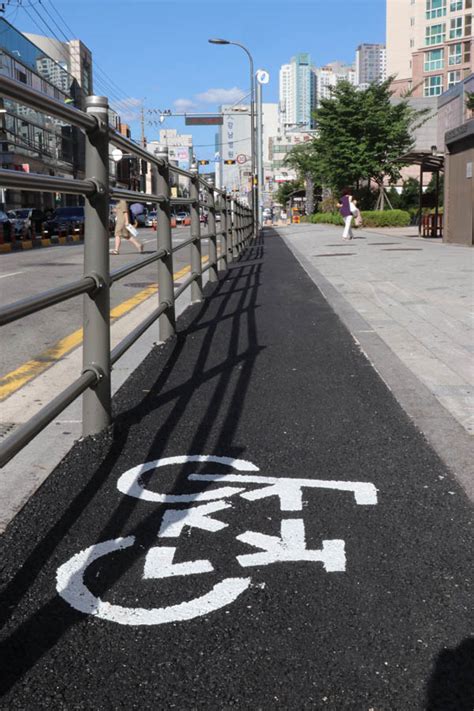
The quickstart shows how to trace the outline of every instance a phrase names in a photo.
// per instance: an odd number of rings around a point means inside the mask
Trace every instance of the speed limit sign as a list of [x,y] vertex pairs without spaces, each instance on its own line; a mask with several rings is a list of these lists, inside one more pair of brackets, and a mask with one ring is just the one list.
[[247,162],[248,158],[245,154],[239,154],[238,156],[237,154],[236,160],[239,165],[241,165]]

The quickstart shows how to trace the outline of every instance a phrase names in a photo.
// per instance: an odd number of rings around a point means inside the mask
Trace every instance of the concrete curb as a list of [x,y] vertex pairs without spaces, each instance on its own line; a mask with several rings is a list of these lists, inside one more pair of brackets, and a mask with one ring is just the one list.
[[40,238],[33,240],[16,240],[13,242],[0,244],[0,253],[10,253],[16,251],[22,251],[54,246],[63,246],[69,244],[74,244],[83,243],[83,237],[79,235],[68,235],[66,236],[53,236],[49,238]]

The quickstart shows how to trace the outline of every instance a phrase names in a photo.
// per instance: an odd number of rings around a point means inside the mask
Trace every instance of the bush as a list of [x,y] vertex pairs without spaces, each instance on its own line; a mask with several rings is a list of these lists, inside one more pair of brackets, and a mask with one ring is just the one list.
[[[363,227],[405,227],[410,225],[411,218],[409,213],[401,210],[386,210],[382,211],[362,211]],[[339,213],[317,213],[306,217],[302,219],[306,222],[323,224],[344,225],[343,219]]]
[[363,226],[368,227],[405,227],[410,225],[411,220],[410,215],[408,212],[401,210],[386,210],[382,211],[362,211]]

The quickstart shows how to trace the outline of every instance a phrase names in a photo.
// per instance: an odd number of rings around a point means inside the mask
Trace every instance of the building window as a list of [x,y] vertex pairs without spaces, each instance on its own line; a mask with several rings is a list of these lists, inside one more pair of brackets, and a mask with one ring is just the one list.
[[424,85],[424,96],[426,97],[437,96],[443,93],[443,84],[442,79],[443,79],[442,75],[435,75],[425,78]]
[[450,11],[453,12],[461,11],[463,8],[463,0],[455,0],[450,2]]
[[426,28],[425,45],[428,46],[444,43],[446,35],[446,27],[445,23],[427,26]]
[[424,66],[424,71],[429,72],[442,69],[444,68],[444,49],[436,49],[425,53]]
[[449,56],[448,63],[450,66],[457,65],[462,63],[462,44],[460,43],[449,46]]
[[452,71],[448,72],[448,88],[452,87],[453,86],[461,81],[461,71],[459,70],[455,70],[457,71]]
[[463,31],[463,16],[451,19],[450,23],[450,27],[449,38],[454,39],[461,38]]
[[469,64],[471,60],[471,43],[469,42],[465,42],[464,45],[464,63]]
[[433,19],[447,15],[446,14],[446,0],[426,0],[426,19]]

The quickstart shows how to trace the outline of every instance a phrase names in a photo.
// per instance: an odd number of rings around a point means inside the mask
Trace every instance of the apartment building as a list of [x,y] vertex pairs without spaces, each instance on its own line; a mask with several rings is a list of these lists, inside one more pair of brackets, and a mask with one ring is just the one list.
[[370,83],[380,81],[386,80],[386,49],[384,44],[375,44],[363,43],[358,46],[356,51],[355,72],[355,81],[356,85],[363,89],[367,88]]
[[460,82],[474,70],[474,56],[472,26],[472,0],[387,0],[387,75],[394,75],[393,89],[399,95],[408,90],[412,91],[414,97],[429,97],[438,96],[448,89]]
[[282,126],[297,126],[303,129],[313,128],[314,120],[312,115],[316,105],[316,81],[309,53],[300,53],[292,58],[290,63],[281,66],[279,77],[279,95],[281,122]]
[[348,65],[338,61],[327,63],[324,67],[315,67],[313,70],[316,80],[316,106],[319,107],[322,99],[327,99],[331,98],[331,89],[335,87],[342,80],[348,81],[355,86],[356,82],[356,71],[354,65]]

